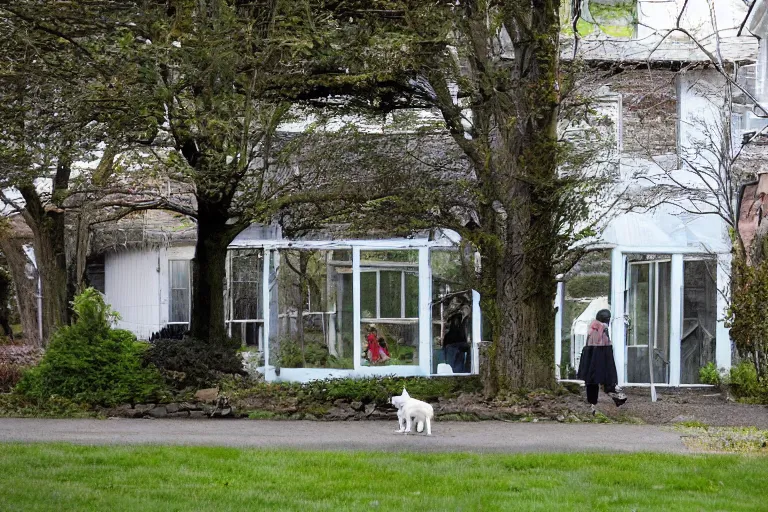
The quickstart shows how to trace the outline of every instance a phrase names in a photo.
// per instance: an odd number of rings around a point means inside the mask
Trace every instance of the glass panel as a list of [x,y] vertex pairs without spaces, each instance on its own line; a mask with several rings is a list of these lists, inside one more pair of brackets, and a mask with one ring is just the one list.
[[717,297],[716,278],[717,264],[714,260],[684,261],[683,322],[681,337],[681,384],[699,384],[699,369],[709,363],[715,361],[717,310]]
[[380,318],[403,318],[402,305],[401,299],[402,293],[402,285],[403,271],[380,271],[380,289],[379,293],[380,301]]
[[271,350],[276,353],[278,366],[289,368],[353,368],[353,357],[351,257],[349,251],[309,250],[282,250],[280,254],[280,263],[277,275],[277,322],[276,337],[271,340]]
[[[418,315],[418,250],[393,250],[391,251],[361,251],[361,349],[363,365],[418,365],[419,336]],[[405,298],[402,294],[405,286]]]
[[169,322],[174,323],[189,322],[190,308],[190,262],[187,260],[169,260],[169,279],[170,283],[169,306]]
[[417,274],[409,273],[405,273],[405,318],[418,318],[419,314],[419,305],[418,301],[419,297],[419,279]]
[[430,255],[430,263],[432,271],[432,325],[433,347],[432,371],[436,374],[439,363],[449,364],[454,373],[470,373],[471,369],[471,288],[465,273],[466,263],[458,250],[431,250]]
[[598,251],[584,256],[579,262],[565,277],[561,337],[562,349],[560,378],[575,378],[583,348],[586,343],[586,338],[589,326],[601,309],[610,309],[610,292],[611,260],[610,251]]
[[378,316],[377,311],[377,272],[373,271],[361,272],[360,276],[361,282],[361,314],[362,318],[375,318]]
[[262,283],[263,277],[263,252],[259,250],[232,250],[231,255],[230,280],[231,294],[231,319],[238,320],[244,320],[263,319],[261,306],[263,291]]
[[671,261],[660,261],[662,262],[632,263],[629,271],[630,285],[628,308],[630,320],[627,353],[627,381],[631,383],[650,383],[649,364],[649,345],[653,348],[654,383],[669,383],[669,348],[671,292]]

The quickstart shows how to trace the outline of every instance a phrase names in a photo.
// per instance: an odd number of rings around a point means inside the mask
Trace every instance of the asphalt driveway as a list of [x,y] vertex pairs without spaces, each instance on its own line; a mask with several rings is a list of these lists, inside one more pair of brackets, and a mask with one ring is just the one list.
[[646,425],[602,424],[512,423],[495,421],[473,422],[433,422],[431,438],[420,434],[408,435],[396,434],[397,423],[393,421],[337,422],[246,420],[182,420],[112,419],[106,420],[84,419],[16,419],[2,418],[0,422],[0,442],[66,442],[86,444],[133,444],[200,445],[263,448],[289,448],[323,450],[396,450],[447,452],[458,451],[483,452],[562,452],[585,451],[687,453],[680,434],[668,428]]

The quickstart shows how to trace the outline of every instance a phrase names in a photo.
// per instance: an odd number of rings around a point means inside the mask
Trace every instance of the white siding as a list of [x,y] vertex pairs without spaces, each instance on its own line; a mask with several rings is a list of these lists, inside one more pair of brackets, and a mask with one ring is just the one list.
[[141,339],[146,339],[154,332],[160,330],[160,289],[159,250],[135,250],[107,254],[105,260],[105,290],[106,300],[121,317],[118,327],[132,331]]

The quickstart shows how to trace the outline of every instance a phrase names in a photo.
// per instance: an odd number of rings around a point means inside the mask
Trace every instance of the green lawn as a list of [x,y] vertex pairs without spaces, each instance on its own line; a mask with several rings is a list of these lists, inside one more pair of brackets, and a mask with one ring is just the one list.
[[702,456],[562,454],[536,455],[410,454],[346,452],[267,451],[194,447],[94,447],[57,444],[0,444],[0,510],[108,511],[243,510],[400,510],[404,511],[447,510],[661,510],[668,511],[729,510],[768,510],[765,484],[768,480],[768,458],[740,456]]

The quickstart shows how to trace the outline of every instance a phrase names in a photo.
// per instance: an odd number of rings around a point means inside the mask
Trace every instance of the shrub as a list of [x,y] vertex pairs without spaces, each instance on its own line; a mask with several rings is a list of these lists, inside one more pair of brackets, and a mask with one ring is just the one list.
[[755,365],[748,361],[743,361],[730,369],[730,388],[735,396],[746,401],[762,401],[768,398],[768,388],[758,381]]
[[714,363],[710,362],[699,370],[699,379],[702,384],[708,384],[718,386],[722,384],[721,376],[720,372]]
[[152,364],[158,368],[169,386],[177,390],[193,387],[207,387],[213,385],[224,375],[245,375],[242,356],[238,352],[239,344],[231,339],[204,341],[187,337],[181,340],[171,339],[159,339],[151,343],[149,349],[146,353],[146,361]]
[[28,398],[45,400],[54,395],[86,404],[111,406],[127,402],[134,403],[144,401],[162,391],[162,381],[156,368],[142,364],[142,357],[147,345],[138,342],[133,334],[128,331],[111,328],[111,324],[117,317],[96,290],[89,288],[75,298],[73,305],[76,321],[70,326],[62,327],[54,333],[50,344],[39,366],[26,371],[16,389]]

